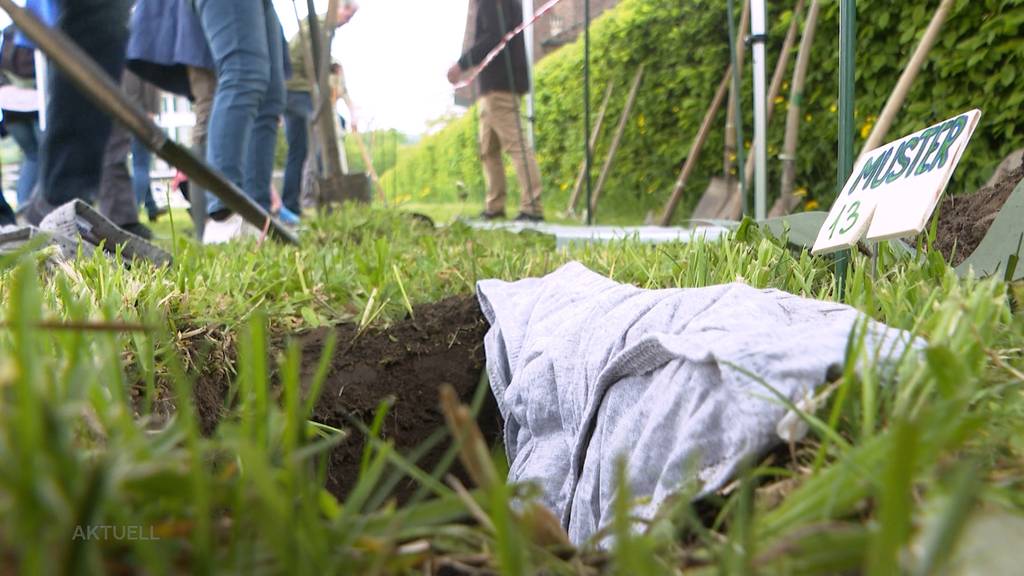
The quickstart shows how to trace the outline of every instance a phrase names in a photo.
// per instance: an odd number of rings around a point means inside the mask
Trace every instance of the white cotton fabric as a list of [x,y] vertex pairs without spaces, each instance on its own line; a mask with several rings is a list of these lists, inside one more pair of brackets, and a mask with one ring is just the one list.
[[[843,366],[849,337],[863,321],[867,346],[885,358],[899,358],[911,340],[908,334],[869,320],[848,306],[802,298],[776,290],[760,290],[738,283],[704,288],[647,290],[613,281],[571,262],[546,277],[509,282],[488,279],[477,283],[478,300],[491,327],[485,339],[488,376],[505,424],[504,439],[510,466],[509,483],[534,482],[542,488],[542,500],[562,521],[573,543],[582,544],[612,519],[617,459],[625,458],[631,496],[642,499],[634,514],[650,519],[666,498],[699,480],[698,497],[722,488],[744,458],[762,453],[776,443],[787,408],[765,384],[795,403],[802,401]],[[784,426],[790,436],[801,426]]]

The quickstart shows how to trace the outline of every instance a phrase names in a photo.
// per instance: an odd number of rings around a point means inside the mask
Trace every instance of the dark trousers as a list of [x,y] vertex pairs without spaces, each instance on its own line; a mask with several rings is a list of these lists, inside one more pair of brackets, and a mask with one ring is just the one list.
[[313,109],[312,98],[310,92],[288,91],[284,118],[286,137],[288,147],[282,194],[282,203],[289,210],[296,214],[301,214],[300,200],[303,176],[303,170],[309,151],[309,125]]
[[[50,92],[47,108],[47,129],[44,133],[40,149],[40,173],[42,194],[48,204],[58,206],[77,198],[89,200],[95,198],[102,172],[104,153],[111,129],[111,118],[88,100],[55,65],[48,67]],[[128,38],[128,19],[131,0],[62,0],[59,5],[58,27],[83,49],[111,78],[120,78],[124,63],[126,42]]]

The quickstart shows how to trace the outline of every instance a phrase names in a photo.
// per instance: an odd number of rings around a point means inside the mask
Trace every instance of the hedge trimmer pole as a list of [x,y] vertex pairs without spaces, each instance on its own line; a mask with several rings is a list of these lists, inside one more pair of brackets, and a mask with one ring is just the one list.
[[[856,28],[856,7],[855,0],[840,0],[839,99],[839,129],[837,191],[841,192],[853,169],[854,157],[854,124],[855,72]],[[834,264],[838,298],[844,299],[849,254],[848,250],[836,254]]]

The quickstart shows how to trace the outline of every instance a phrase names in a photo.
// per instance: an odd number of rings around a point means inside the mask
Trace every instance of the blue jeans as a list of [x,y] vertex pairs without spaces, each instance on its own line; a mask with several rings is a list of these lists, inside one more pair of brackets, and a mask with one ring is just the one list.
[[6,112],[5,117],[5,122],[8,131],[21,150],[23,158],[20,169],[17,185],[17,201],[19,209],[28,201],[32,194],[38,178],[39,142],[41,135],[39,131],[38,118],[36,114],[22,114]]
[[287,91],[287,102],[284,119],[288,150],[284,178],[282,196],[282,203],[289,210],[296,214],[301,214],[300,200],[303,175],[303,168],[308,155],[309,133],[309,124],[313,109],[312,95],[308,92]]
[[[48,125],[40,146],[39,166],[42,196],[48,204],[55,207],[77,198],[88,200],[94,199],[101,177],[104,154],[111,129],[111,120],[108,114],[100,110],[59,71],[55,64],[48,67],[49,98],[47,108]],[[124,65],[125,49],[128,38],[128,18],[132,0],[60,0],[59,5],[59,27],[112,78],[120,78]]]
[[[218,82],[208,129],[207,160],[260,205],[270,211],[270,189],[279,119],[284,109],[285,100],[282,35],[279,22],[270,0],[197,0],[197,7],[203,29],[217,67]],[[226,209],[220,200],[211,194],[206,212],[212,214]]]
[[145,206],[147,213],[152,216],[159,210],[152,193],[150,173],[152,161],[152,155],[148,148],[134,136],[131,143],[132,165],[132,186],[138,206]]

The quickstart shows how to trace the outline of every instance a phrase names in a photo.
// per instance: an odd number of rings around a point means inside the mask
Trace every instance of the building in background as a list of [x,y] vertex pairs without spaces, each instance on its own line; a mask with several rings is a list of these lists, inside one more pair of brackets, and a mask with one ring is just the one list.
[[[564,45],[571,43],[577,39],[583,32],[585,12],[584,8],[585,0],[561,0],[553,9],[538,20],[534,26],[534,57],[535,63]],[[618,4],[620,0],[590,0],[591,21]],[[543,0],[534,0],[537,7],[543,4]]]
[[161,96],[161,110],[155,121],[166,132],[170,139],[187,147],[192,147],[192,134],[196,119],[189,100],[182,96],[178,96],[164,92]]

